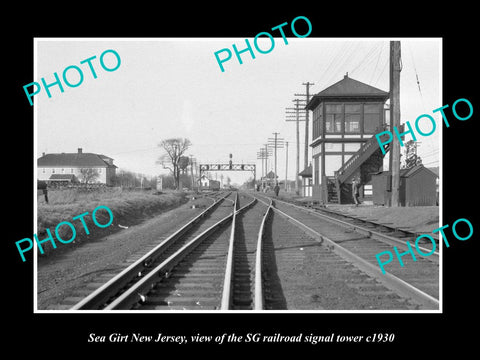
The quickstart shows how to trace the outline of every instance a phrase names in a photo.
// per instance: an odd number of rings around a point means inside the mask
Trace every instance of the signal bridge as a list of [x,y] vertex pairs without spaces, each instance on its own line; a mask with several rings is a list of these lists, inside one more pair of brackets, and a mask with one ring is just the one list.
[[200,178],[204,172],[209,171],[252,171],[254,178],[254,185],[256,181],[256,164],[233,164],[231,160],[229,163],[225,164],[226,163],[220,164],[200,164],[199,166],[200,174]]

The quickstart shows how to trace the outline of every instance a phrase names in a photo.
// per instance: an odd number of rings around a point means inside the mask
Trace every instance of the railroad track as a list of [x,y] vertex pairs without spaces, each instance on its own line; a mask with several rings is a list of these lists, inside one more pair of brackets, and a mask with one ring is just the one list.
[[[262,292],[255,289],[261,289],[261,262],[257,259],[262,253],[255,248],[261,246],[262,234],[262,225],[267,217],[269,207],[251,197],[243,195],[239,198],[236,194],[218,199],[206,210],[208,217],[194,231],[189,223],[166,240],[148,254],[133,262],[130,266],[73,307],[74,310],[86,309],[109,310],[127,309],[144,310],[209,310],[250,309],[262,307]],[[230,202],[231,206],[221,206],[226,202]],[[203,213],[195,219],[207,216]]]
[[212,204],[198,215],[175,232],[157,245],[145,250],[144,254],[135,254],[127,260],[128,266],[122,271],[116,275],[110,276],[106,282],[102,284],[95,283],[91,284],[97,288],[94,291],[71,307],[72,310],[99,310],[103,309],[120,294],[130,287],[145,276],[157,265],[162,262],[186,243],[197,236],[216,222],[230,213],[234,203],[233,194],[229,193],[225,193],[209,194],[208,197],[212,199]]
[[[377,296],[382,292],[374,287],[380,284],[390,291],[391,295],[395,295],[407,302],[406,309],[426,309],[430,310],[439,308],[439,283],[438,252],[428,258],[417,257],[416,263],[408,256],[403,257],[404,267],[392,262],[389,266],[386,274],[382,274],[376,261],[375,254],[387,250],[391,250],[392,243],[399,248],[405,245],[405,237],[400,233],[395,238],[390,231],[386,234],[329,217],[311,210],[292,205],[288,203],[274,200],[274,223],[271,236],[266,236],[275,239],[277,246],[282,246],[282,239],[286,234],[290,233],[289,249],[296,249],[295,244],[304,249],[310,249],[316,247],[310,239],[316,239],[324,245],[313,255],[305,257],[307,253],[296,252],[283,258],[287,259],[297,256],[301,256],[294,261],[298,265],[305,262],[307,258],[317,262],[319,266],[313,270],[317,271],[317,275],[333,271],[332,276],[335,277],[333,269],[339,264],[338,255],[345,264],[353,265],[350,275],[346,274],[345,283],[355,284],[355,275],[358,271],[369,280],[364,285],[358,285],[360,289],[368,288],[372,289],[372,296]],[[292,224],[301,229],[306,234],[302,237],[290,228]],[[345,272],[341,265],[338,269],[338,279],[331,279],[335,282],[339,282]],[[377,303],[381,308],[395,306],[387,301]],[[324,249],[331,250],[329,254],[319,255]],[[321,264],[330,264],[325,268],[319,270]],[[256,195],[260,199],[271,199],[265,196]],[[281,215],[283,221],[277,220],[276,214]],[[320,294],[317,298],[321,299],[326,294]],[[276,276],[281,280],[282,276],[279,272]],[[290,227],[285,224],[285,219],[290,223]],[[336,255],[335,259],[331,258],[332,252]],[[277,271],[280,263],[277,258]],[[362,307],[359,302],[358,308]]]
[[[354,227],[360,231],[368,232],[375,237],[379,233],[379,238],[388,238],[389,236],[394,239],[411,240],[415,240],[421,233],[408,230],[404,228],[389,226],[385,224],[376,223],[372,221],[350,214],[346,214],[324,207],[307,205],[294,201],[275,200],[277,201],[275,202],[288,204],[304,210],[317,213],[333,220],[338,220],[339,223],[343,222],[347,225]],[[428,234],[434,238],[437,244],[439,239],[437,234]]]
[[355,227],[324,218],[314,211],[309,211],[256,194],[212,194],[212,205],[194,219],[195,224],[187,224],[146,254],[134,260],[130,266],[76,304],[72,309],[121,310],[235,310],[243,311],[264,310],[433,310],[439,309],[438,294],[438,262],[422,259],[415,263],[404,257],[405,267],[392,268],[390,272],[383,275],[375,262],[375,254],[392,246]]

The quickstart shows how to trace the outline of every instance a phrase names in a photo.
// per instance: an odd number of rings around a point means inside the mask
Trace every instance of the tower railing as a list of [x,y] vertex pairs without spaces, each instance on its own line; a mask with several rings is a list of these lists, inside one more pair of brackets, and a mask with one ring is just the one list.
[[[336,180],[337,184],[341,184],[348,180],[358,167],[366,161],[375,151],[379,149],[379,145],[377,139],[374,134],[368,141],[363,144],[357,152],[353,155],[334,173]],[[383,134],[380,138],[381,142],[385,142],[388,134]],[[377,134],[386,130],[386,126],[376,132]],[[385,150],[388,151],[388,145]]]

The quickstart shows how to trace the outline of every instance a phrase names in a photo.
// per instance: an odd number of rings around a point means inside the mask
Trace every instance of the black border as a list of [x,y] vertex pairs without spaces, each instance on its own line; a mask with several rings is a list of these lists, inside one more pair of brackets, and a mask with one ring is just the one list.
[[[159,4],[129,7],[124,3],[118,3],[101,12],[98,7],[85,4],[85,9],[71,7],[35,9],[31,7],[14,13],[12,22],[3,25],[8,51],[3,57],[7,83],[4,93],[7,97],[3,107],[7,110],[4,149],[9,149],[4,170],[3,189],[7,196],[7,218],[4,224],[6,235],[2,245],[7,266],[7,290],[2,292],[6,301],[4,312],[7,347],[24,354],[26,345],[34,351],[60,355],[65,352],[77,354],[106,349],[123,352],[127,347],[140,351],[171,351],[180,356],[183,350],[205,351],[209,354],[230,350],[250,352],[259,349],[281,352],[286,349],[318,354],[327,349],[344,349],[363,350],[372,355],[391,356],[395,348],[408,355],[426,351],[431,355],[438,350],[460,347],[464,351],[475,343],[473,316],[475,309],[475,257],[478,253],[478,214],[467,206],[477,200],[475,139],[477,126],[478,92],[472,91],[476,81],[476,53],[474,7],[460,4],[453,5],[448,9],[420,9],[406,4],[358,5],[336,4],[328,8],[322,2],[313,7],[303,4],[274,4],[263,11],[246,3],[190,6],[186,4],[177,9]],[[466,242],[451,241],[451,247],[444,250],[444,314],[169,314],[33,314],[33,257],[22,263],[13,242],[33,234],[33,111],[26,100],[22,86],[33,81],[33,37],[249,37],[301,15],[308,17],[313,26],[312,37],[443,37],[443,104],[451,104],[459,98],[467,98],[474,106],[474,116],[467,121],[456,121],[448,110],[451,128],[443,128],[443,208],[444,224],[452,224],[457,218],[468,218],[474,225],[474,236]],[[220,335],[226,332],[241,335],[249,332],[271,334],[295,335],[299,333],[365,335],[382,332],[394,332],[397,336],[392,344],[287,344],[202,344],[182,346],[163,344],[94,344],[86,342],[90,332],[100,334],[140,332],[145,335],[154,335],[160,332],[173,335]]]

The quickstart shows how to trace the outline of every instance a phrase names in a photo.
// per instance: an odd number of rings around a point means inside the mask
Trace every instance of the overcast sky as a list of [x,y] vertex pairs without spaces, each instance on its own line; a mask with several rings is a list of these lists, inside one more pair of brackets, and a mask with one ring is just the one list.
[[[35,98],[37,141],[37,158],[43,153],[75,152],[81,147],[85,151],[111,156],[119,168],[145,174],[149,176],[165,172],[155,162],[161,153],[157,145],[163,139],[174,137],[187,137],[193,144],[187,155],[193,155],[200,163],[228,162],[229,153],[233,154],[233,162],[257,163],[257,178],[261,171],[261,161],[256,159],[258,150],[276,132],[289,143],[289,178],[293,179],[295,167],[295,122],[285,122],[285,108],[293,106],[294,93],[305,93],[304,81],[314,82],[310,93],[315,94],[342,79],[346,72],[352,78],[389,92],[389,38],[371,39],[354,39],[288,38],[289,45],[285,45],[282,38],[275,38],[275,47],[268,55],[255,52],[256,58],[252,59],[248,52],[241,55],[244,62],[241,66],[234,56],[224,64],[225,72],[221,72],[214,55],[215,51],[235,45],[240,49],[244,48],[245,38],[93,39],[49,39],[37,38],[35,81],[39,82],[43,76],[48,84],[54,81],[53,73],[57,72],[60,78],[66,66],[76,65],[83,69],[84,79],[80,86],[71,88],[64,85],[64,94],[55,86],[50,89],[52,97],[48,98],[44,90]],[[401,106],[402,123],[408,120],[412,125],[419,115],[426,113],[437,119],[437,131],[429,137],[418,137],[419,145],[418,152],[427,166],[438,166],[442,122],[437,114],[433,115],[432,110],[441,107],[441,39],[402,39]],[[121,56],[121,65],[115,72],[105,72],[99,64],[99,56],[107,49],[114,49]],[[285,175],[285,148],[278,151],[278,172],[282,180]],[[87,65],[79,62],[94,55],[98,58],[92,61],[98,77],[94,80]],[[252,174],[230,172],[231,180],[241,183]],[[301,144],[300,171],[303,167],[304,126],[301,122]],[[74,71],[70,71],[71,81],[75,80]],[[419,80],[421,93],[418,88],[416,74]],[[106,61],[114,56],[105,56]]]

